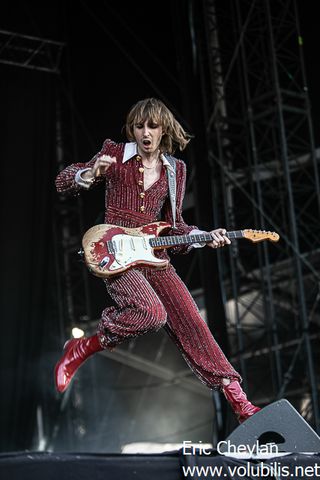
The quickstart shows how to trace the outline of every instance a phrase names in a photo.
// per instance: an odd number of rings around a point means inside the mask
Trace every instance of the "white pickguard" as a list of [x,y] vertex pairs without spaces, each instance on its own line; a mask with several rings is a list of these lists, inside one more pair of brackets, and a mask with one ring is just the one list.
[[134,262],[142,262],[163,263],[163,259],[159,259],[154,256],[152,247],[150,246],[149,241],[151,238],[155,238],[155,235],[138,236],[118,234],[112,238],[112,242],[115,252],[115,260],[109,267],[109,269],[114,271],[126,267]]

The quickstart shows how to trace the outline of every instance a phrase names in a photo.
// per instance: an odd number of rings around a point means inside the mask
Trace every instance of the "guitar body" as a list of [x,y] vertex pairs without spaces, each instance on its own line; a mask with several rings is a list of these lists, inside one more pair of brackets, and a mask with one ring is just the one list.
[[84,235],[82,241],[85,262],[92,274],[101,278],[105,278],[119,274],[133,267],[140,266],[147,266],[153,268],[162,269],[167,267],[169,261],[165,259],[159,259],[154,254],[154,249],[149,242],[152,238],[158,237],[161,232],[171,227],[171,225],[165,222],[159,221],[135,228],[128,228],[115,225],[105,224],[101,224],[91,227]]
[[[189,235],[167,236],[160,236],[161,232],[170,228],[172,226],[164,221],[159,221],[135,228],[128,228],[115,225],[105,224],[99,224],[89,229],[84,235],[82,240],[82,244],[85,262],[91,273],[99,277],[104,278],[119,274],[132,267],[141,266],[162,269],[168,266],[169,260],[157,258],[154,254],[154,249],[163,249],[172,247],[176,245],[187,245],[200,242],[209,243],[213,240],[211,233],[204,232],[199,234]],[[226,236],[230,239],[235,239],[244,238],[256,243],[265,240],[276,242],[279,240],[279,235],[275,232],[248,229],[242,230],[226,232]]]

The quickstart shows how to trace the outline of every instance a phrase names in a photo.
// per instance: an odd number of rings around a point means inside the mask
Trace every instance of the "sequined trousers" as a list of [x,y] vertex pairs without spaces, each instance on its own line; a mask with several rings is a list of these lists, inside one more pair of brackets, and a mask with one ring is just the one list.
[[117,306],[109,306],[103,311],[97,332],[101,346],[105,348],[113,348],[127,339],[133,338],[163,327],[177,346],[191,369],[204,384],[213,389],[221,388],[223,378],[227,378],[241,380],[240,376],[231,365],[215,340],[210,330],[200,314],[198,307],[184,283],[171,264],[164,270],[156,270],[149,268],[136,268],[128,270],[120,275],[104,280],[109,294]]

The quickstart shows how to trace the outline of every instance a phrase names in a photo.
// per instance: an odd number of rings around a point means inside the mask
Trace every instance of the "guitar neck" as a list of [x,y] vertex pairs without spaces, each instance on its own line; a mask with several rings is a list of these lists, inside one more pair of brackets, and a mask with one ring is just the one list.
[[[149,239],[150,245],[154,248],[168,248],[179,245],[185,245],[197,243],[209,243],[213,240],[210,233],[203,233],[190,235],[186,235],[164,236],[157,237]],[[243,238],[243,233],[242,229],[237,231],[230,231],[225,234],[230,239],[236,239]]]

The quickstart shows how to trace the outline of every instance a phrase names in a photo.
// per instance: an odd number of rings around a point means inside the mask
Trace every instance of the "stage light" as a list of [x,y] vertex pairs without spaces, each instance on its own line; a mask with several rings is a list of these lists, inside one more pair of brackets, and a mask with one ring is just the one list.
[[72,330],[72,334],[73,338],[80,338],[84,336],[84,331],[81,329],[77,327],[73,327]]

